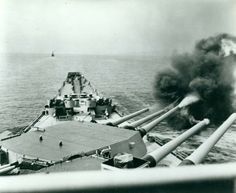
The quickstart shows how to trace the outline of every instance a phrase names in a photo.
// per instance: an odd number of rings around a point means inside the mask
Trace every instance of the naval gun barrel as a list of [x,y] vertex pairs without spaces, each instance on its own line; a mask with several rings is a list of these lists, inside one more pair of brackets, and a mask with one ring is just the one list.
[[236,113],[232,113],[228,118],[205,142],[201,145],[190,155],[181,162],[180,165],[193,165],[201,163],[205,157],[206,157],[209,152],[220,139],[224,134],[236,120]]
[[0,176],[6,174],[16,168],[16,166],[12,165],[14,166],[3,167],[5,168],[0,169]]
[[187,95],[186,96],[178,105],[171,109],[155,120],[142,127],[141,128],[139,131],[142,136],[147,135],[145,134],[152,130],[155,126],[168,117],[174,113],[178,110],[185,107],[197,102],[201,99],[200,98],[197,93],[191,93]]
[[138,111],[122,117],[117,120],[112,121],[106,124],[112,126],[116,126],[128,120],[132,119],[132,118],[137,116],[145,112],[149,111],[149,108],[145,108],[143,109]]
[[6,174],[14,169],[19,165],[18,161],[8,164],[0,166],[0,176]]
[[181,107],[177,106],[173,108],[168,111],[164,114],[159,117],[146,125],[141,127],[139,130],[142,136],[147,135],[145,134],[152,130],[155,126],[168,117],[178,110],[179,110],[179,108]]
[[186,131],[174,139],[162,146],[156,150],[144,156],[145,161],[149,161],[149,166],[152,167],[156,166],[157,163],[161,160],[167,155],[175,149],[187,139],[190,137],[202,128],[209,124],[210,123],[209,119],[204,119],[195,125],[191,128]]
[[124,126],[126,128],[134,130],[135,128],[152,119],[161,114],[165,112],[165,109],[161,109],[163,110],[158,111],[147,116],[143,118],[133,122]]

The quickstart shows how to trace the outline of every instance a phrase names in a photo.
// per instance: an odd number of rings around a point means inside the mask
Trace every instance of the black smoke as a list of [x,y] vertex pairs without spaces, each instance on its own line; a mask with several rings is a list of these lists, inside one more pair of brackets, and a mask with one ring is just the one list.
[[205,118],[209,118],[211,122],[217,125],[221,123],[234,111],[233,100],[234,86],[235,82],[233,73],[236,59],[235,54],[232,53],[226,57],[222,50],[222,40],[225,39],[235,41],[235,38],[227,34],[221,34],[216,36],[203,39],[196,43],[193,53],[186,53],[173,56],[171,62],[171,67],[160,72],[157,75],[155,83],[155,97],[165,103],[183,99],[188,93],[197,92],[201,99],[200,102],[192,105],[183,110],[178,114],[170,118],[169,122],[178,127],[189,126],[189,117],[193,117],[198,120]]

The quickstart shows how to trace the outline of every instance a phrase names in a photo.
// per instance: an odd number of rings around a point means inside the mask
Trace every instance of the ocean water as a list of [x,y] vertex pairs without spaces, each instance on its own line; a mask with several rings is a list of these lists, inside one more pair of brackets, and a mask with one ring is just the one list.
[[[68,72],[73,71],[78,71],[83,73],[103,95],[111,97],[116,102],[120,105],[124,113],[129,113],[149,106],[153,111],[163,108],[159,101],[154,99],[153,92],[153,85],[157,71],[168,65],[169,61],[167,58],[153,57],[129,56],[106,56],[84,55],[56,55],[56,57],[50,57],[50,55],[40,54],[8,54],[6,55],[1,55],[0,66],[0,132],[18,126],[23,126],[28,124],[39,115],[47,100],[55,96],[62,83],[65,79]],[[231,162],[236,160],[236,128],[232,127],[215,146],[206,159],[207,163],[222,162]],[[216,128],[209,128],[193,136],[177,149],[184,152],[190,153],[200,145]],[[167,138],[174,138],[184,131],[176,131],[165,124],[154,130]]]

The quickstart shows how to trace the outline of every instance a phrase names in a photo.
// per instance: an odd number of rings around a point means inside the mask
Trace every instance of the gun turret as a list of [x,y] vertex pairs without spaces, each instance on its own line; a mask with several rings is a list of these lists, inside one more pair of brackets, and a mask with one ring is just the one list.
[[106,124],[112,126],[116,126],[122,123],[135,117],[145,112],[149,111],[149,108],[145,108],[145,109],[140,110],[136,112],[130,114],[122,117],[117,120],[112,121]]
[[204,119],[195,125],[191,128],[186,131],[174,139],[162,146],[156,150],[146,155],[143,159],[147,161],[149,161],[149,166],[152,167],[156,166],[157,163],[162,159],[176,148],[187,139],[190,137],[202,128],[209,124],[210,123],[209,119]]
[[224,134],[236,120],[236,113],[233,113],[211,136],[201,145],[189,156],[182,161],[180,165],[193,165],[201,163],[205,157],[206,157],[209,152],[220,139]]

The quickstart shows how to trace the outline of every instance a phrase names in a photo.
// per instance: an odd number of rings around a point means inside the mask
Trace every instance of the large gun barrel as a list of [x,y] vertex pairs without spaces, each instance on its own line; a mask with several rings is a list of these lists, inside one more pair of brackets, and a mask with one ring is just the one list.
[[201,163],[205,157],[206,157],[209,152],[219,140],[230,127],[236,120],[236,113],[233,113],[211,136],[201,145],[189,156],[183,160],[180,164],[181,165],[193,165]]
[[177,106],[168,111],[164,114],[153,121],[144,126],[142,126],[139,130],[142,136],[147,135],[145,134],[152,130],[155,126],[165,119],[178,110],[179,110],[179,106]]
[[116,126],[128,120],[132,119],[132,118],[137,116],[145,112],[149,111],[149,108],[145,108],[145,109],[140,110],[136,112],[130,114],[122,117],[117,120],[112,121],[106,124],[112,126]]
[[149,161],[149,166],[152,167],[156,166],[157,163],[162,159],[176,148],[187,139],[190,137],[202,128],[209,124],[210,123],[209,119],[204,119],[180,135],[176,138],[167,143],[156,150],[144,156],[145,161]]
[[139,130],[142,136],[147,135],[145,134],[152,130],[155,126],[168,117],[174,113],[178,110],[185,107],[197,102],[201,99],[200,98],[197,93],[191,93],[187,95],[186,96],[176,107],[175,107],[171,109],[161,116],[155,120],[144,126]]
[[12,171],[14,169],[19,165],[19,162],[17,161],[9,164],[8,164],[0,166],[0,176],[3,175],[7,174],[7,173]]
[[161,114],[165,112],[165,109],[161,109],[163,110],[158,111],[143,118],[133,122],[124,126],[125,128],[132,129],[134,130],[135,128],[152,119]]
[[6,174],[16,168],[16,166],[12,165],[14,166],[3,167],[5,168],[0,169],[0,176]]

